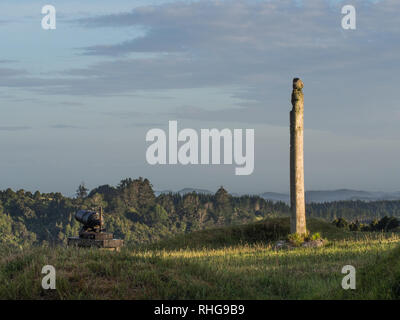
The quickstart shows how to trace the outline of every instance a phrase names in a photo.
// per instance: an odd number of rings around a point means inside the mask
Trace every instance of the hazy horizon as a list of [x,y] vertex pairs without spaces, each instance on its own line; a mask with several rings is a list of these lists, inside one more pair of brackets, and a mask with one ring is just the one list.
[[[177,193],[183,191],[186,189],[202,190],[207,191],[214,193],[221,187],[227,190],[229,194],[246,195],[260,195],[266,193],[273,193],[285,195],[290,196],[290,190],[277,191],[275,190],[267,190],[256,192],[243,192],[232,190],[222,184],[221,184],[213,188],[205,188],[193,186],[185,186],[181,188],[177,189],[167,188],[165,189],[157,188],[157,186],[152,185],[155,193],[161,192],[162,193],[172,191],[170,192]],[[82,180],[76,187],[75,189],[68,192],[64,192],[57,190],[48,190],[30,189],[16,188],[12,191],[17,191],[23,189],[24,191],[33,193],[37,191],[44,193],[59,192],[68,197],[75,197],[77,189],[79,184],[83,183],[88,190],[88,192],[102,185],[108,185],[116,187],[118,183],[113,185],[108,183],[105,183],[97,185],[91,185],[87,184]],[[377,193],[386,193],[388,194],[400,192],[400,190],[387,191],[383,190],[365,189],[338,188],[334,189],[306,189],[305,192],[326,192],[345,191],[343,190],[350,191]],[[0,191],[3,191],[10,187],[0,189]],[[134,177],[135,179],[140,177]]]

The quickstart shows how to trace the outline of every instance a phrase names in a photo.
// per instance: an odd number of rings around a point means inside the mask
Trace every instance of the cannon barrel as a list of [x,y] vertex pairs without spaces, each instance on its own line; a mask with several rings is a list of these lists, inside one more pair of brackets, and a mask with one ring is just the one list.
[[93,228],[97,226],[101,226],[101,219],[100,215],[96,212],[95,211],[83,210],[79,210],[75,215],[75,219],[81,223],[86,227],[88,227]]

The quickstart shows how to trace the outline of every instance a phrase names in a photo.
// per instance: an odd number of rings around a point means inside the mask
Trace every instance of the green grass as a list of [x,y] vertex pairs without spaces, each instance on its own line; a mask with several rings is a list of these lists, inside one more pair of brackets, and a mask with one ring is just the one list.
[[[273,241],[285,238],[289,231],[289,219],[283,218],[258,222],[254,224],[202,231],[176,237],[148,246],[124,248],[119,253],[87,249],[35,247],[21,251],[0,249],[0,298],[5,299],[377,299],[397,299],[400,293],[400,238],[399,234],[345,232],[323,221],[309,219],[308,228],[312,233],[319,232],[329,243],[323,248],[304,248],[277,251],[273,249]],[[357,269],[357,290],[346,291],[341,288],[341,268],[349,263]],[[41,290],[41,268],[47,264],[53,265],[57,271],[57,290]]]

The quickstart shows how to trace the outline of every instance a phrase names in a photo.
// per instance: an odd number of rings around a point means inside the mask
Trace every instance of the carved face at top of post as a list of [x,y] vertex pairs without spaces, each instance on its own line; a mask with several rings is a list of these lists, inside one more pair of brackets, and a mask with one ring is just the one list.
[[304,86],[303,81],[302,83],[301,79],[297,78],[294,78],[293,81],[293,89],[299,89],[301,90]]
[[301,109],[303,108],[302,103],[303,105],[303,94],[302,90],[304,86],[303,82],[298,78],[294,78],[293,81],[293,88],[292,97],[291,101],[294,108],[295,109]]

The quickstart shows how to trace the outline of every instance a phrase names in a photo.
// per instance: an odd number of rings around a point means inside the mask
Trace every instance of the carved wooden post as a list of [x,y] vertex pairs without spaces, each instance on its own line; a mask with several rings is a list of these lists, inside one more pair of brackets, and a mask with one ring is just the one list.
[[298,78],[294,78],[293,81],[293,90],[291,100],[293,107],[290,113],[290,188],[291,210],[291,233],[306,234],[305,202],[304,179],[304,156],[303,152],[304,118],[304,98],[302,90],[304,86],[302,81]]

